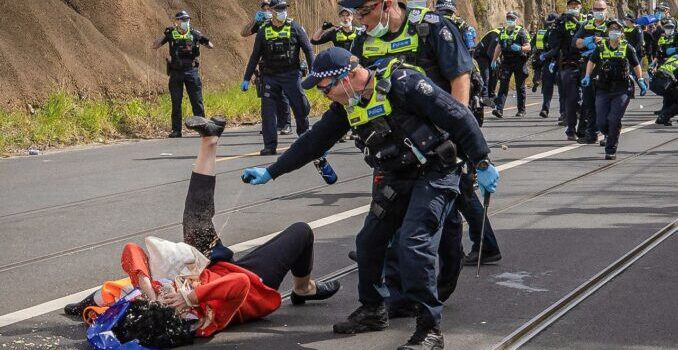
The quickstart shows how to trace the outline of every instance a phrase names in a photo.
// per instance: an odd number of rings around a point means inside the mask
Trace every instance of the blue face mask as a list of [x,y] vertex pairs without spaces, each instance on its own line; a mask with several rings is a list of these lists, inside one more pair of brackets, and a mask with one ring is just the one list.
[[506,20],[506,23],[507,27],[512,28],[516,26],[516,21],[514,20]]
[[180,27],[182,31],[187,32],[189,30],[190,26],[189,21],[182,21],[179,27]]
[[282,11],[280,12],[276,12],[276,19],[281,22],[285,21],[287,18],[287,11]]
[[265,20],[269,20],[272,19],[273,15],[271,11],[264,11],[264,18]]
[[655,13],[655,18],[658,20],[660,20],[664,18],[664,13],[662,12],[659,12]]
[[620,31],[610,31],[608,35],[611,40],[617,40],[622,36],[622,32]]

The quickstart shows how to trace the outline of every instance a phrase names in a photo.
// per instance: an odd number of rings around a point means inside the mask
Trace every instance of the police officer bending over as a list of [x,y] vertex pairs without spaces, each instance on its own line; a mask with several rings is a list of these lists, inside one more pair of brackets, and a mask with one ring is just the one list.
[[266,22],[258,31],[241,87],[243,91],[248,90],[250,80],[258,64],[262,73],[262,127],[264,147],[259,154],[268,155],[276,154],[277,144],[276,126],[278,109],[277,102],[281,97],[283,92],[289,99],[296,121],[296,131],[299,136],[306,131],[309,125],[308,116],[310,109],[309,103],[300,85],[301,80],[300,61],[300,50],[304,51],[307,61],[312,64],[314,56],[312,47],[304,30],[299,23],[287,17],[287,10],[288,6],[285,0],[271,1],[274,15],[270,22]]
[[[586,74],[581,83],[585,87],[589,87],[594,79],[596,88],[595,104],[598,130],[605,136],[605,140],[600,142],[601,146],[605,146],[605,159],[610,160],[616,159],[616,152],[622,124],[621,120],[624,115],[634,88],[629,70],[634,69],[635,76],[642,77],[641,67],[634,48],[627,41],[622,40],[623,24],[620,20],[614,18],[607,21],[608,34],[609,38],[603,39],[590,56],[587,65]],[[647,86],[643,78],[639,78],[638,83],[641,90],[640,96],[644,96],[647,91]]]
[[294,170],[319,157],[330,148],[350,129],[358,136],[356,144],[364,154],[366,163],[374,168],[373,201],[363,227],[356,239],[359,280],[358,290],[361,306],[343,322],[333,325],[336,333],[349,334],[382,330],[389,326],[388,316],[384,303],[383,282],[384,258],[391,238],[397,241],[403,295],[420,306],[415,333],[407,343],[397,349],[444,349],[444,340],[440,328],[442,303],[438,300],[435,263],[441,231],[440,223],[447,216],[458,193],[460,171],[457,165],[457,144],[477,167],[479,185],[486,191],[495,192],[499,173],[488,160],[489,148],[469,109],[433,83],[429,78],[394,59],[382,61],[375,71],[365,69],[358,64],[358,59],[342,48],[331,48],[319,54],[309,78],[304,81],[304,88],[316,87],[328,98],[334,102],[309,132],[303,135],[273,164],[266,168],[249,168],[244,171],[243,179],[251,184],[262,184]]
[[353,10],[348,8],[339,7],[338,13],[340,22],[338,26],[334,26],[331,22],[325,22],[321,28],[314,33],[311,39],[311,43],[314,45],[321,45],[331,41],[335,47],[341,47],[349,51],[354,41],[358,34],[358,29],[353,26]]
[[495,108],[492,113],[496,118],[503,118],[503,110],[509,88],[509,83],[512,75],[515,75],[515,82],[517,93],[518,112],[515,117],[524,117],[526,112],[525,99],[526,101],[526,91],[525,82],[528,76],[527,62],[529,53],[531,49],[529,33],[521,26],[517,25],[518,15],[515,11],[509,11],[506,15],[506,27],[502,29],[499,38],[499,44],[495,50],[492,66],[496,69],[498,62],[498,57],[502,57],[500,79],[500,86]]
[[668,126],[672,125],[670,119],[678,113],[678,55],[674,55],[668,59],[665,63],[658,68],[650,84],[650,89],[658,95],[663,97],[666,102],[666,106],[662,109],[655,122],[657,124]]
[[170,58],[168,62],[169,88],[172,105],[172,131],[169,135],[170,138],[177,138],[182,136],[182,109],[183,89],[185,84],[194,116],[205,116],[202,93],[202,85],[198,70],[201,44],[211,49],[214,47],[210,40],[201,33],[190,26],[190,17],[186,11],[180,11],[175,16],[175,26],[166,28],[163,36],[152,44],[152,49],[157,49],[169,42],[169,50]]

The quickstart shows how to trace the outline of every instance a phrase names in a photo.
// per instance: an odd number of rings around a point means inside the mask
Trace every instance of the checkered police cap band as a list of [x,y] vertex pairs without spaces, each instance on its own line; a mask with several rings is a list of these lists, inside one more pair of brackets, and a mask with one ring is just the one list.
[[341,68],[327,71],[319,72],[313,72],[313,71],[310,73],[313,77],[320,78],[334,77],[335,76],[341,75],[350,71],[352,67],[351,68],[351,65]]

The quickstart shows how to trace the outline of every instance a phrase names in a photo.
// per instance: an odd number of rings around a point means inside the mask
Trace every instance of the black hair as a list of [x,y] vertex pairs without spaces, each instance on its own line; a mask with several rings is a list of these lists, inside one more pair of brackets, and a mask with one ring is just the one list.
[[174,309],[170,307],[164,306],[157,302],[150,302],[146,300],[133,300],[124,318],[123,317],[113,329],[114,334],[118,337],[119,341],[123,343],[137,339],[142,346],[153,348],[168,348],[192,344],[193,342],[193,334],[190,329],[190,324],[176,314]]

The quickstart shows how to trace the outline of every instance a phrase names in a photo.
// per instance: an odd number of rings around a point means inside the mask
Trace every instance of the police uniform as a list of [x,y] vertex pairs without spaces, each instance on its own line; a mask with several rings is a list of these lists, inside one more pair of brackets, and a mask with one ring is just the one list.
[[192,108],[194,116],[204,116],[205,114],[202,93],[202,85],[198,69],[199,65],[200,45],[207,45],[210,41],[198,31],[189,27],[189,30],[182,35],[176,27],[167,27],[164,33],[165,35],[161,42],[161,46],[168,42],[170,59],[168,63],[169,83],[169,88],[172,105],[172,135],[180,137],[182,128],[182,109],[183,91],[185,86]]
[[423,69],[428,77],[444,90],[450,92],[450,81],[459,76],[471,72],[473,68],[472,58],[463,43],[463,39],[456,27],[437,14],[426,9],[418,8],[406,10],[405,5],[397,3],[406,12],[406,19],[400,29],[394,33],[390,32],[379,38],[372,37],[362,32],[355,40],[351,52],[360,59],[360,64],[367,68],[382,58],[400,57],[404,58],[405,62]]
[[345,31],[343,27],[336,27],[329,31],[325,33],[317,40],[311,40],[312,45],[321,45],[330,42],[332,42],[335,47],[340,47],[345,49],[350,50],[354,40],[358,36],[359,32],[357,28],[354,25],[350,31]]
[[644,55],[645,46],[644,39],[644,34],[640,26],[636,25],[630,26],[624,26],[624,36],[630,46],[631,45],[635,50],[637,56],[640,61]]
[[678,113],[678,56],[672,56],[662,65],[658,68],[650,84],[650,89],[658,95],[663,97],[667,103],[661,114],[657,117],[656,124],[661,124],[667,126],[672,125],[670,119]]
[[[564,115],[565,111],[565,94],[561,92],[560,78],[556,65],[550,66],[556,60],[552,57],[549,57],[548,52],[550,51],[549,42],[550,35],[555,31],[555,26],[553,23],[546,27],[538,30],[532,39],[533,57],[533,69],[534,73],[533,80],[533,92],[539,81],[541,84],[541,89],[543,101],[540,112],[540,116],[544,118],[548,117],[555,86],[558,86],[559,92],[559,107],[560,115]],[[540,60],[543,56],[544,60]]]
[[[403,68],[398,60],[383,60],[376,68],[375,77],[371,82],[374,93],[354,107],[346,107],[334,102],[310,131],[303,135],[267,169],[270,177],[275,178],[299,168],[324,154],[350,129],[357,138],[356,145],[365,156],[365,162],[374,169],[371,209],[356,240],[359,281],[358,285],[359,299],[363,306],[350,316],[348,322],[335,325],[335,333],[351,333],[383,329],[388,325],[383,302],[386,291],[383,281],[384,260],[390,240],[398,244],[399,272],[402,277],[402,289],[406,297],[420,305],[421,314],[417,321],[417,332],[437,330],[436,341],[443,347],[439,324],[443,305],[438,299],[435,267],[442,222],[452,209],[452,203],[459,192],[459,172],[455,148],[465,151],[465,156],[475,164],[482,163],[489,153],[487,143],[469,110],[418,70]],[[333,77],[350,71],[349,53],[337,48],[331,48],[320,54],[309,79],[303,83],[305,88],[311,88],[325,77]],[[356,325],[374,325],[366,329]]]
[[[572,39],[581,26],[582,15],[576,16],[568,14],[562,14],[556,22],[555,29],[549,38],[549,46],[550,50],[547,54],[548,58],[553,59],[555,64],[558,68],[560,75],[562,89],[558,91],[565,96],[564,102],[565,108],[565,116],[564,121],[567,126],[566,133],[569,140],[576,140],[575,136],[581,105],[581,91],[580,80],[581,58],[579,51],[573,45]],[[579,121],[580,126],[584,121]]]
[[[529,33],[521,26],[517,25],[513,29],[503,28],[499,35],[499,44],[501,48],[501,52],[502,62],[500,68],[500,84],[499,93],[496,100],[495,113],[503,114],[504,105],[508,94],[511,76],[515,76],[515,81],[517,93],[517,100],[518,114],[525,114],[526,87],[525,82],[529,74],[527,65],[528,55],[522,51],[522,46],[529,43],[531,41]],[[511,48],[512,44],[517,44],[521,46],[521,51],[515,53]]]
[[616,152],[624,114],[629,103],[634,88],[630,73],[631,69],[638,66],[639,62],[634,48],[623,39],[615,49],[611,47],[608,39],[604,39],[597,47],[588,59],[596,66],[592,76],[596,86],[596,95],[595,102],[597,118],[596,122],[598,130],[606,136],[605,150],[606,158],[613,159]]
[[499,42],[499,35],[501,32],[502,28],[497,28],[490,31],[483,36],[479,42],[475,50],[473,56],[478,63],[480,72],[483,79],[482,97],[486,100],[486,105],[493,107],[494,105],[493,101],[496,96],[496,90],[498,79],[498,75],[493,72],[491,68],[491,64],[495,49]]
[[[587,87],[582,87],[582,113],[585,123],[579,125],[577,142],[591,144],[597,142],[596,113],[596,107],[595,103],[596,97],[595,88],[595,84],[592,84]],[[579,39],[585,39],[590,37],[603,38],[607,37],[607,25],[605,21],[601,24],[596,24],[594,20],[587,20],[581,27],[574,37],[573,42]],[[586,47],[581,50],[583,68],[594,50]]]
[[295,117],[297,134],[301,135],[309,128],[308,115],[310,111],[310,105],[300,85],[301,78],[300,63],[300,50],[304,51],[307,60],[311,65],[314,58],[313,49],[303,28],[294,20],[288,17],[280,27],[275,26],[272,21],[266,22],[258,31],[251,56],[244,75],[244,81],[249,81],[257,65],[259,65],[262,73],[262,129],[264,141],[264,148],[260,154],[275,154],[277,146],[277,135],[276,131],[277,115],[277,102],[283,93],[288,97]]

